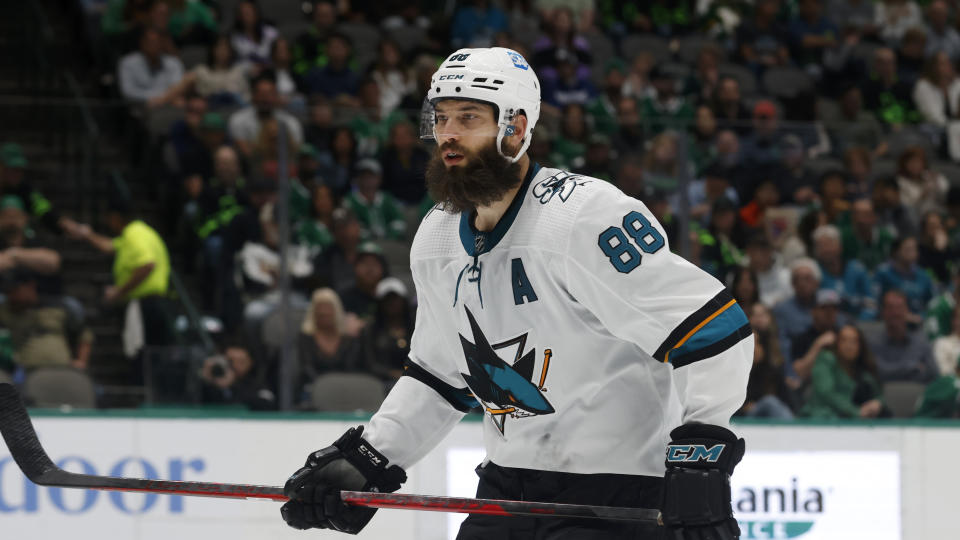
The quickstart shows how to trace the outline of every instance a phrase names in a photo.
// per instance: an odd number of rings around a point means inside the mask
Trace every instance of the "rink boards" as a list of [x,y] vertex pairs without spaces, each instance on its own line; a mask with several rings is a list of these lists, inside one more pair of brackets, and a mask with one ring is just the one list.
[[[750,425],[737,426],[748,441],[748,452],[733,478],[734,506],[746,539],[793,538],[808,540],[869,538],[873,540],[955,539],[954,503],[960,479],[960,468],[948,466],[943,454],[960,452],[960,424]],[[349,427],[362,422],[365,417],[263,416],[174,418],[169,411],[162,416],[35,414],[38,432],[52,459],[66,469],[85,473],[187,480],[281,485],[309,451],[328,445]],[[0,443],[0,530],[7,537],[146,540],[230,538],[238,540],[304,538],[281,523],[277,503],[79,491],[37,487],[24,479]],[[482,458],[480,422],[464,420],[443,443],[411,471],[404,492],[472,496],[477,482],[473,469]],[[406,540],[440,540],[452,538],[458,516],[435,513],[387,510],[380,512],[359,538]]]

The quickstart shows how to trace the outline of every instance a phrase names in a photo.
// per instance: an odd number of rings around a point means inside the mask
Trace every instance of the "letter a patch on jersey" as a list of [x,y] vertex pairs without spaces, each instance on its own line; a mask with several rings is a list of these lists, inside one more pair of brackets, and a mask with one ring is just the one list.
[[539,300],[525,272],[521,258],[514,258],[511,262],[511,280],[515,304],[520,305],[526,302],[533,302]]

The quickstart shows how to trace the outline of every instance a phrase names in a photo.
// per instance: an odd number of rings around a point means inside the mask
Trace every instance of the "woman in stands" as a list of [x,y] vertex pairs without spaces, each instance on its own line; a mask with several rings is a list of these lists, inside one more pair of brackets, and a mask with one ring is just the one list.
[[320,288],[312,294],[310,306],[302,322],[297,346],[298,358],[301,368],[301,384],[306,387],[320,375],[329,372],[348,372],[361,370],[360,353],[358,341],[346,334],[346,316],[340,299],[336,292],[328,288]]
[[944,175],[930,168],[925,149],[919,146],[913,146],[907,148],[900,156],[898,162],[897,182],[902,202],[913,214],[914,221],[917,222],[919,217],[930,211],[945,211],[946,194],[950,186]]
[[257,63],[268,63],[272,45],[278,36],[277,29],[263,21],[259,6],[255,0],[242,0],[237,6],[233,31],[231,37],[231,41],[238,54],[239,58]]
[[817,357],[811,374],[811,391],[808,401],[801,410],[801,416],[820,418],[873,418],[890,415],[880,398],[881,389],[876,374],[876,367],[862,333],[856,326],[850,324],[841,327],[837,333],[834,345],[821,351]]
[[175,85],[159,98],[159,104],[171,103],[193,92],[201,96],[212,106],[235,106],[249,103],[250,89],[248,79],[249,71],[247,62],[237,62],[237,55],[228,36],[222,35],[215,40],[209,48],[206,62],[195,67],[189,72]]

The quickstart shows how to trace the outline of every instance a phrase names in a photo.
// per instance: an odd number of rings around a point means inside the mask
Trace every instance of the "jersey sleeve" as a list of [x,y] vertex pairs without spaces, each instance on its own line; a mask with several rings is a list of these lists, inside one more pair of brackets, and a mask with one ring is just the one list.
[[405,469],[420,460],[448,434],[456,424],[471,408],[479,406],[460,376],[453,358],[445,357],[444,349],[427,294],[423,294],[423,285],[414,270],[414,280],[419,302],[409,356],[405,366],[404,374],[394,386],[375,415],[370,419],[365,438],[392,462]]
[[585,307],[616,337],[634,343],[655,360],[672,365],[683,410],[683,423],[698,422],[727,426],[732,415],[743,403],[753,355],[752,333],[746,315],[720,282],[696,266],[670,251],[664,230],[644,204],[623,194],[611,186],[601,185],[583,202],[574,220],[565,255],[567,288],[574,299]]

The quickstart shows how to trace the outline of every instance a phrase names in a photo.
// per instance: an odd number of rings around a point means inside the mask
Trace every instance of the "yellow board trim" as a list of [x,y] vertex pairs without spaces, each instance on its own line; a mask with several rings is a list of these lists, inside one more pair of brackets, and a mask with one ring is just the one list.
[[694,335],[698,331],[712,320],[721,314],[737,302],[732,298],[729,302],[700,323],[684,336],[665,356],[664,363],[668,363],[670,352],[680,347]]

